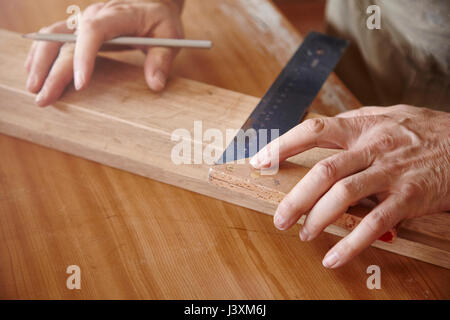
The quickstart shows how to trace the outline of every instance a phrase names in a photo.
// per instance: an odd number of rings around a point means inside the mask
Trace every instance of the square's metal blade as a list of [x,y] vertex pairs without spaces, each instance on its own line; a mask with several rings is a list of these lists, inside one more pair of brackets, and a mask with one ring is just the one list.
[[310,32],[262,99],[222,155],[215,163],[220,164],[234,161],[252,156],[272,140],[285,133],[298,124],[303,118],[308,108],[344,53],[350,42],[316,32]]

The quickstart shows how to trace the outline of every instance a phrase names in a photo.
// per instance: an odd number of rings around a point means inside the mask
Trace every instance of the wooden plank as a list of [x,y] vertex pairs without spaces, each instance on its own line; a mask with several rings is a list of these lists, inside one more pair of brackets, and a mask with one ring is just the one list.
[[[258,99],[189,80],[178,78],[173,79],[163,94],[150,94],[138,68],[103,59],[99,62],[90,88],[77,94],[70,88],[64,98],[53,107],[43,109],[30,107],[32,96],[22,89],[24,78],[24,74],[7,72],[8,68],[19,69],[19,64],[23,59],[24,52],[23,41],[18,39],[17,35],[2,31],[0,44],[6,49],[0,55],[0,70],[4,71],[0,77],[0,91],[4,101],[8,101],[0,110],[0,132],[17,137],[154,179],[182,187],[200,193],[267,213],[267,206],[256,199],[241,197],[239,192],[224,193],[220,188],[211,188],[207,185],[209,164],[178,165],[171,161],[171,151],[177,143],[171,140],[174,131],[181,128],[189,132],[189,143],[194,151],[198,149],[202,153],[206,145],[201,136],[197,137],[193,128],[195,121],[202,121],[202,131],[210,128],[217,129],[226,137],[226,130],[239,128],[257,103]],[[313,164],[330,154],[323,149],[321,153],[316,150],[291,161]],[[346,216],[344,220],[338,222],[338,226],[350,226],[359,220],[355,217]],[[221,145],[216,146],[214,152],[217,159],[227,143],[223,141]],[[301,176],[291,175],[289,187]],[[194,163],[194,152],[189,155],[189,160]]]
[[407,239],[425,244],[448,251],[450,251],[450,213],[438,213],[417,218],[405,220],[401,225],[401,227],[398,231],[401,237]]
[[[309,170],[296,164],[285,162],[280,165],[277,175],[261,175],[259,170],[255,170],[248,164],[227,164],[214,166],[210,170],[210,182],[225,189],[232,190],[271,206],[277,205],[292,188]],[[450,251],[445,249],[450,237],[450,215],[444,214],[427,216],[426,223],[421,220],[409,224],[414,224],[416,228],[416,233],[412,238],[406,233],[401,233],[402,237],[396,237],[396,230],[391,230],[374,242],[373,246],[450,269]],[[341,236],[345,236],[359,224],[363,216],[370,212],[370,208],[365,208],[361,206],[356,206],[336,220],[326,231]],[[433,241],[421,242],[424,237],[432,238],[430,234],[438,233],[440,237],[434,237]],[[303,224],[306,216],[302,216],[298,223]]]
[[[207,143],[194,137],[194,121],[202,121],[203,131],[211,128],[220,130],[225,138],[227,129],[238,130],[259,101],[259,99],[183,78],[173,78],[164,92],[159,94],[152,93],[147,87],[140,68],[105,59],[99,59],[90,87],[82,92],[75,92],[73,88],[69,88],[62,99],[51,107],[42,109],[33,106],[33,95],[24,90],[25,72],[22,67],[28,43],[15,33],[0,30],[0,46],[5,49],[0,52],[0,87],[2,98],[0,104],[0,132],[82,157],[201,193],[255,209],[261,209],[257,203],[243,199],[238,195],[226,195],[222,192],[207,185],[209,165],[204,163],[192,166],[181,166],[171,162],[171,149],[178,143],[170,139],[175,130],[182,128],[190,131],[193,149],[195,145],[203,147]],[[298,157],[297,163],[312,163],[332,153],[325,150],[314,153],[306,153]],[[217,156],[223,151],[226,141],[222,146],[216,147]],[[193,152],[189,158],[194,160]]]
[[[295,228],[282,233],[274,228],[270,216],[258,214],[254,211],[80,158],[0,134],[0,257],[0,297],[26,299],[317,299],[448,299],[450,282],[449,270],[373,248],[366,250],[344,267],[331,271],[320,266],[323,256],[339,238],[326,232],[312,242],[302,243]],[[183,50],[175,63],[174,74],[250,95],[261,97],[284,64],[279,59],[290,46],[291,39],[298,36],[265,0],[257,0],[262,6],[245,6],[246,0],[188,0],[183,16],[188,38],[211,38],[217,44],[211,52]],[[68,5],[77,4],[83,8],[93,0],[17,0],[0,2],[0,27],[23,32],[32,32],[68,16],[65,11]],[[352,95],[342,85],[331,86],[326,99],[314,101],[322,113],[337,112],[343,107],[351,106]],[[374,263],[382,268],[382,290],[367,290],[365,269]],[[78,264],[82,271],[82,290],[66,289],[66,266]],[[126,52],[115,57],[137,65],[142,63],[142,53]],[[266,43],[277,38],[281,46],[266,48]],[[226,15],[219,3],[226,3]]]
[[[25,72],[7,72],[8,69],[22,70],[21,65],[25,58],[26,42],[13,33],[1,31],[0,45],[5,48],[0,54],[0,70],[5,70],[0,76],[0,88],[6,104],[1,108],[0,132],[24,139],[105,164],[175,185],[183,185],[184,188],[255,209],[261,209],[259,204],[250,202],[236,195],[223,195],[221,191],[215,190],[206,185],[209,165],[179,166],[170,161],[171,150],[176,143],[169,140],[175,129],[184,128],[190,131],[194,145],[203,145],[204,141],[195,141],[193,126],[195,121],[202,120],[203,131],[209,128],[219,129],[225,137],[225,129],[236,129],[240,127],[257,103],[258,99],[219,88],[180,78],[174,78],[165,92],[161,94],[152,94],[147,88],[140,69],[107,60],[99,60],[91,87],[80,93],[75,93],[71,87],[63,99],[53,107],[44,109],[30,108],[33,96],[24,90]],[[317,152],[309,153],[297,157],[297,162],[303,164],[311,164],[333,153],[324,149]],[[224,146],[217,148],[217,155],[222,152]],[[69,122],[71,130],[66,130]],[[38,117],[42,121],[35,121]]]
[[[302,41],[302,37],[274,5],[268,0],[188,0],[185,4],[182,16],[186,35],[194,39],[210,39],[214,44],[212,50],[203,51],[193,50],[182,50],[174,64],[173,73],[183,77],[253,96],[262,96],[266,91]],[[66,7],[75,4],[83,9],[98,0],[42,0],[38,3],[33,0],[19,0],[0,4],[1,14],[0,27],[23,33],[35,32],[41,28],[59,20],[67,19]],[[361,106],[351,93],[333,73],[326,82],[311,107],[312,111],[327,115],[334,115],[340,112]],[[123,53],[115,52],[102,54],[115,59],[140,66],[144,63],[144,57],[141,52],[132,51]],[[43,14],[35,14],[42,10]]]

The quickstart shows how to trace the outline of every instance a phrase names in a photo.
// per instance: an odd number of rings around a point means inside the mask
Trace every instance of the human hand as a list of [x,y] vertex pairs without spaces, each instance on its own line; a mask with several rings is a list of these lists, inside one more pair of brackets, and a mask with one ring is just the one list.
[[[77,44],[66,44],[36,41],[32,44],[29,54],[25,63],[25,67],[28,72],[27,88],[30,92],[37,93],[36,102],[39,106],[45,106],[55,102],[61,96],[66,86],[74,79],[75,90],[81,90],[87,87],[93,71],[96,56],[103,42],[121,35],[144,37],[171,38],[184,38],[180,16],[183,0],[127,0],[119,1],[115,0],[104,3],[96,3],[89,6],[82,14],[77,31]],[[177,49],[157,47],[142,48],[146,53],[144,68],[145,78],[148,85],[153,91],[161,91],[164,87],[173,61],[178,52]],[[42,33],[73,33],[67,27],[65,21],[61,21],[41,30]]]
[[283,231],[293,226],[303,214],[308,214],[299,236],[304,241],[309,241],[317,237],[321,231],[343,214],[352,205],[369,196],[377,196],[379,203],[360,223],[354,230],[334,246],[326,255],[323,261],[325,267],[334,268],[344,265],[388,230],[404,219],[450,210],[450,114],[443,112],[403,105],[389,107],[367,107],[347,112],[332,118],[319,118],[307,120],[278,138],[279,157],[273,157],[274,142],[270,143],[252,158],[251,163],[256,169],[273,166],[277,160],[282,161],[293,155],[315,147],[343,149],[344,151],[318,162],[280,203],[274,216],[274,225]]

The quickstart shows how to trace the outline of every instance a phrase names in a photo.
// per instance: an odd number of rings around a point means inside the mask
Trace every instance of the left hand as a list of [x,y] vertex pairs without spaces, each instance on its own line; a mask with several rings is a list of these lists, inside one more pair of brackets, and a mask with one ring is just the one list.
[[[282,231],[293,226],[303,214],[309,213],[300,232],[300,238],[304,241],[313,240],[324,229],[346,211],[352,205],[362,199],[375,195],[380,202],[361,222],[353,231],[339,242],[328,252],[323,261],[325,267],[334,268],[344,265],[388,230],[404,219],[450,210],[450,114],[411,106],[400,105],[391,107],[367,107],[347,112],[332,118],[318,118],[305,121],[279,138],[279,161],[314,147],[344,149],[344,151],[317,163],[280,203],[274,217],[274,225]],[[251,164],[256,168],[268,167],[276,165],[271,154],[273,141],[252,158]]]
[[[77,31],[77,40],[75,44],[69,43],[64,44],[55,42],[43,41],[34,41],[24,65],[28,73],[27,88],[31,93],[38,93],[36,97],[36,104],[42,107],[49,105],[57,101],[63,93],[64,89],[73,81],[76,90],[81,90],[87,87],[93,73],[97,54],[105,41],[122,35],[142,37],[173,38],[184,38],[181,16],[183,0],[111,0],[105,3],[101,2],[93,3],[83,11]],[[146,54],[144,65],[144,75],[149,88],[158,92],[164,89],[171,66],[179,50],[174,48],[138,46],[132,46],[131,48],[143,50]],[[75,30],[68,29],[65,21],[59,21],[48,27],[41,29],[40,33],[71,33]],[[107,46],[107,49],[125,50],[130,49],[130,46]]]

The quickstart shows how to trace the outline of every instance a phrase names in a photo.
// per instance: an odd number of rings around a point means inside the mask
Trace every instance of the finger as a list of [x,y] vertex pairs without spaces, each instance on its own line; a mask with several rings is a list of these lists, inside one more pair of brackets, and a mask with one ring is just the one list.
[[27,81],[27,89],[31,92],[35,93],[40,90],[45,79],[54,61],[58,54],[61,44],[52,42],[42,42],[37,45],[35,52],[33,56],[33,63],[31,63],[30,70]]
[[99,7],[95,8],[99,11],[93,16],[94,9],[87,14],[83,14],[79,24],[77,39],[74,56],[74,81],[76,90],[80,90],[86,87],[91,77],[93,70],[97,53],[104,42],[122,34],[136,34],[137,30],[137,20],[133,10],[126,10],[122,11]]
[[31,63],[33,59],[34,54],[36,49],[37,43],[37,41],[33,41],[26,59],[24,66],[27,72],[29,73],[30,71]]
[[[164,88],[173,62],[179,51],[178,49],[170,48],[152,47],[154,48],[148,48],[147,55],[144,67],[145,76],[148,86],[155,91],[160,91]],[[184,36],[181,28],[176,28],[171,20],[166,20],[156,26],[153,32],[153,36],[159,38],[180,38]]]
[[[273,141],[266,146],[261,150],[251,159],[250,164],[257,169],[276,165],[278,164],[271,161],[276,161],[280,162],[296,154],[315,147],[336,148],[345,148],[355,139],[360,135],[360,124],[353,119],[333,118],[319,118],[309,119],[300,124],[278,138],[276,142]],[[271,154],[272,146],[278,142],[279,156],[274,158]]]
[[37,46],[35,52],[33,56],[33,62],[31,63],[30,70],[27,81],[27,89],[31,92],[35,93],[40,90],[56,57],[57,57],[61,44],[52,42],[40,42]]
[[148,52],[146,59],[144,68],[145,76],[148,86],[153,90],[158,92],[164,89],[171,66],[176,55],[177,51],[173,49],[163,48],[150,48]]
[[279,229],[284,230],[294,225],[302,215],[309,211],[325,192],[339,180],[350,175],[369,167],[372,161],[371,156],[373,155],[367,149],[362,150],[357,150],[345,151],[323,160],[315,165],[284,198],[280,203],[274,216],[274,224]]
[[73,56],[74,44],[66,44],[61,48],[60,53],[58,57],[54,63],[48,76],[45,81],[44,85],[39,93],[36,98],[36,104],[42,107],[54,103],[62,94],[66,86],[72,81],[73,77]]
[[309,212],[307,217],[300,232],[300,238],[304,241],[310,241],[316,237],[329,225],[335,221],[354,203],[371,195],[385,191],[389,183],[389,178],[383,171],[377,168],[371,167],[366,170],[347,177],[335,183],[331,189],[325,193]]
[[369,246],[383,234],[398,223],[405,217],[408,210],[408,201],[397,194],[393,194],[371,211],[359,224],[353,231],[335,245],[326,255],[323,261],[323,265],[328,268],[336,268],[343,265]]
[[357,117],[375,115],[386,113],[386,109],[387,108],[383,107],[365,106],[367,107],[363,107],[356,109],[344,112],[337,115],[335,116],[338,117],[342,118]]
[[[35,93],[40,90],[51,67],[59,52],[59,50],[62,45],[61,43],[44,41],[39,41],[36,45],[33,54],[29,63],[29,73],[27,81],[27,89],[31,92]],[[61,21],[47,28],[41,30],[42,33],[68,33],[72,32],[66,26],[65,22]]]

